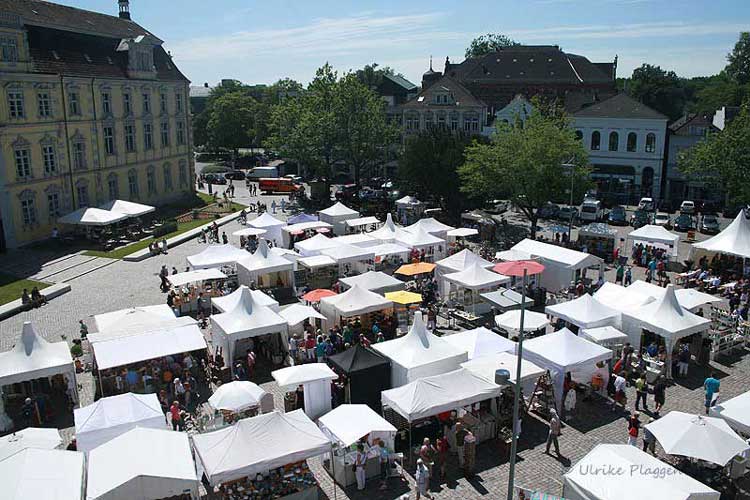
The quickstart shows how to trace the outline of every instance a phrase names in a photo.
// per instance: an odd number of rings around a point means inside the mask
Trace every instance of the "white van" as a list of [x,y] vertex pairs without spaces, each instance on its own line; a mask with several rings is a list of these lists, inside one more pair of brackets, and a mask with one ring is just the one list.
[[653,198],[649,197],[642,197],[638,205],[638,209],[648,211],[653,211],[655,206]]
[[601,221],[604,217],[604,210],[600,201],[593,199],[584,199],[580,209],[579,219],[582,221],[591,222],[596,222]]

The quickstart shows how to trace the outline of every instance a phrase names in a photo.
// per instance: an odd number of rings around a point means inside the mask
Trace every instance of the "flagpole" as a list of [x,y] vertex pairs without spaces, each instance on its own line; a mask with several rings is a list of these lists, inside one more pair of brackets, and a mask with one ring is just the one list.
[[527,269],[524,268],[523,272],[522,289],[522,294],[520,314],[520,329],[518,339],[516,369],[516,373],[514,389],[514,399],[511,434],[512,434],[509,475],[507,500],[513,500],[514,496],[514,481],[518,438],[517,431],[517,423],[519,416],[519,411],[521,392],[522,352],[524,333],[524,318],[527,280]]

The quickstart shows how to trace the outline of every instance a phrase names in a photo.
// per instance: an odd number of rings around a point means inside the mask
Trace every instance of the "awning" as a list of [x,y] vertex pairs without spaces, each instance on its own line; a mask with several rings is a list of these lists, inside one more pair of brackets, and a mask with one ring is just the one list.
[[390,292],[385,293],[385,298],[399,304],[406,305],[417,303],[421,303],[423,299],[422,295],[417,293],[401,290],[402,291]]
[[0,483],[4,492],[2,500],[38,500],[51,498],[69,500],[83,500],[85,467],[83,453],[71,451],[27,448],[0,461]]
[[286,320],[289,326],[295,326],[309,319],[318,319],[325,320],[325,317],[312,307],[301,304],[293,304],[286,307],[279,312],[279,315]]
[[101,209],[124,214],[130,217],[138,217],[155,211],[156,207],[143,204],[122,200],[112,200],[100,206]]
[[106,226],[126,219],[130,216],[123,213],[88,207],[90,208],[81,208],[64,216],[59,218],[58,222],[62,224],[66,224],[88,226]]
[[275,370],[271,374],[274,379],[282,389],[291,390],[296,389],[299,385],[324,380],[337,380],[339,376],[324,363],[308,363]]
[[329,434],[333,441],[346,447],[350,446],[369,434],[374,433],[386,433],[395,435],[397,430],[393,425],[366,405],[362,404],[343,404],[319,418],[319,423],[325,433]]
[[353,219],[345,220],[345,224],[350,227],[354,227],[379,224],[380,222],[376,217],[372,216],[364,217]]
[[207,345],[202,333],[196,324],[169,329],[152,331],[148,333],[113,338],[94,343],[92,347],[97,366],[100,370],[127,365],[133,363],[199,350],[206,349]]
[[180,273],[168,276],[168,281],[174,286],[180,286],[191,283],[194,283],[217,279],[224,279],[228,277],[224,273],[217,269],[199,269],[199,270]]

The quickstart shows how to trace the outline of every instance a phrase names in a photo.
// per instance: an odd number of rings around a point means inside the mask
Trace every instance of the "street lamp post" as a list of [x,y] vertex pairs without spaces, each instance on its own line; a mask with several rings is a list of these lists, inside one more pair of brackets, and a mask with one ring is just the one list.
[[570,187],[570,198],[569,205],[570,213],[568,229],[568,242],[570,242],[572,229],[574,212],[573,211],[573,200],[574,178],[574,174],[573,176],[575,166],[569,163],[563,164],[563,166],[569,170],[571,182]]

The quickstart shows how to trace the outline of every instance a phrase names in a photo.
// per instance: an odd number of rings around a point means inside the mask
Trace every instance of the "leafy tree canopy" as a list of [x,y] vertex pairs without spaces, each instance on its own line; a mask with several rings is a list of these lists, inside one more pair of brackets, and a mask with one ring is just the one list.
[[742,32],[731,53],[727,57],[728,63],[726,70],[729,76],[736,82],[742,85],[750,83],[750,32]]
[[496,33],[488,33],[473,39],[465,51],[465,58],[479,57],[497,50],[500,48],[516,45],[520,44],[512,39],[502,34]]
[[634,70],[628,86],[628,93],[648,106],[667,116],[672,120],[679,118],[683,113],[686,101],[685,92],[681,81],[673,71],[667,71],[658,66],[645,64]]

